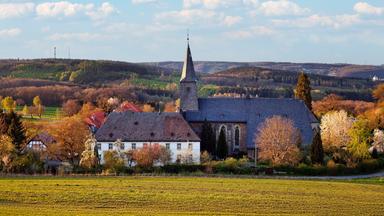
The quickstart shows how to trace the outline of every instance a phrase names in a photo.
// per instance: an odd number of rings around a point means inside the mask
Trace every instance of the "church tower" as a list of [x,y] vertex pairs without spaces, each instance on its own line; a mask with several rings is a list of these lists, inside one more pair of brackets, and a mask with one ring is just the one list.
[[190,111],[198,111],[198,106],[197,83],[197,78],[195,72],[191,53],[189,43],[189,36],[188,38],[188,42],[187,51],[182,71],[180,82],[180,110],[181,112]]

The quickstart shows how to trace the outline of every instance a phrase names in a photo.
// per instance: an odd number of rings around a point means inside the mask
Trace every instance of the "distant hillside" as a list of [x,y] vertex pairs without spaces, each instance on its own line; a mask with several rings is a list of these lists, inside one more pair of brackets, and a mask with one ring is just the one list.
[[70,59],[34,59],[32,60],[0,60],[0,77],[23,78],[42,79],[56,81],[67,81],[75,83],[86,84],[104,83],[119,80],[135,78],[148,78],[157,77],[162,74],[164,75],[170,74],[170,70],[151,66],[125,62],[111,61],[105,61]]
[[[374,76],[384,79],[384,65],[380,66],[366,65],[338,64],[303,63],[274,62],[225,62],[203,61],[195,61],[195,67],[196,71],[202,73],[213,73],[221,71],[235,68],[246,67],[260,67],[269,69],[290,71],[295,72],[304,71],[308,73],[315,74],[332,76],[343,77],[371,78]],[[157,63],[144,63],[147,65],[158,65],[159,67],[166,68],[177,71],[181,70],[183,63],[181,62],[161,62]]]
[[[206,85],[205,92],[213,92],[216,94],[230,94],[235,93],[240,95],[249,94],[262,97],[293,97],[293,89],[297,82],[299,72],[294,72],[256,67],[243,67],[241,68],[235,68],[211,74],[207,74],[201,77],[201,82]],[[335,93],[349,99],[372,100],[371,91],[377,84],[370,79],[326,76],[315,74],[309,74],[313,91],[314,98],[319,99],[330,93]]]

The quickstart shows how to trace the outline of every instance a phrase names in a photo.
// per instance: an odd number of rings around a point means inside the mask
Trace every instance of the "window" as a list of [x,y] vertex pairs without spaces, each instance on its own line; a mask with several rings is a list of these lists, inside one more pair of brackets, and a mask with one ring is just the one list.
[[108,149],[111,150],[113,149],[113,144],[111,143],[109,143]]
[[101,150],[101,143],[97,143],[97,149],[100,150]]
[[191,143],[188,144],[188,149],[191,150],[193,149],[193,144]]
[[166,143],[166,149],[169,150],[170,148],[170,143]]
[[121,143],[120,148],[120,150],[125,150],[125,144],[123,143]]
[[177,150],[181,150],[181,143],[178,143],[177,146]]
[[131,145],[131,149],[135,150],[136,148],[136,143],[132,143]]
[[237,125],[235,128],[235,147],[237,147],[238,148],[240,144],[240,129]]

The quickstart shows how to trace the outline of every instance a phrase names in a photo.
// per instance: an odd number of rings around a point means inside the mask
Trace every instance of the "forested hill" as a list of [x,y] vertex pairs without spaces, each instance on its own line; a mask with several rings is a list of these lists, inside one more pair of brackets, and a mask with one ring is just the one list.
[[[379,66],[369,65],[338,64],[303,63],[275,62],[233,62],[199,61],[195,61],[194,64],[196,71],[202,73],[213,73],[230,69],[238,68],[243,67],[260,67],[269,69],[290,71],[294,72],[298,72],[303,71],[307,73],[331,76],[344,77],[371,78],[374,76],[377,76],[384,79],[384,65]],[[174,70],[180,71],[182,67],[183,63],[181,62],[160,62],[156,63],[144,63],[150,65],[157,65],[163,68],[168,68]]]
[[[201,80],[203,84],[222,87],[215,93],[223,94],[232,93],[236,93],[241,95],[250,93],[262,97],[293,97],[293,89],[297,82],[298,76],[300,72],[294,72],[279,70],[274,70],[257,67],[244,67],[240,68],[236,68],[202,76]],[[372,100],[371,95],[371,89],[375,87],[379,82],[374,82],[370,79],[325,76],[316,74],[308,74],[312,85],[314,98],[321,98],[331,93],[337,94],[349,99]]]
[[0,60],[0,77],[23,78],[41,79],[57,81],[69,81],[75,83],[87,84],[94,83],[105,83],[109,81],[129,79],[138,77],[143,78],[148,78],[157,77],[160,75],[169,74],[170,70],[142,64],[123,62],[115,61],[93,60],[65,59],[33,59],[31,60]]

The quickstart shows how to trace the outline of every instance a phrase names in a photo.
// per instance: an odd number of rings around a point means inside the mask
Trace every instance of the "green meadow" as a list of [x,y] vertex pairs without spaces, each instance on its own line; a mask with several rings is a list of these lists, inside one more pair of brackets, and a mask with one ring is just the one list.
[[382,215],[384,208],[383,204],[384,196],[384,185],[382,179],[375,179],[364,181],[351,181],[347,182],[333,181],[288,180],[268,179],[209,178],[183,177],[33,177],[24,177],[14,178],[2,177],[0,181],[0,215],[7,215],[289,215],[293,214],[300,215]]

